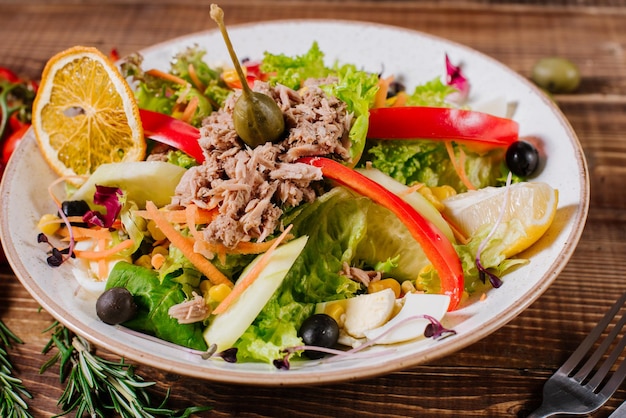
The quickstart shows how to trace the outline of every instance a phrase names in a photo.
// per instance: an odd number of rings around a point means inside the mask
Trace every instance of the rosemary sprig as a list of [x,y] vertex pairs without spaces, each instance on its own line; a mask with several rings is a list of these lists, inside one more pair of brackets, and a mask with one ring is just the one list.
[[0,339],[2,342],[0,349],[0,416],[4,417],[27,418],[32,418],[32,416],[28,411],[28,405],[23,398],[31,399],[32,396],[24,387],[21,379],[12,376],[13,366],[8,357],[7,349],[11,347],[13,343],[23,344],[23,341],[18,337],[8,328],[4,322],[0,320]]
[[50,340],[43,349],[44,355],[56,346],[57,352],[41,367],[40,374],[56,363],[60,363],[60,381],[66,383],[66,387],[57,404],[64,411],[60,416],[76,411],[76,416],[81,417],[86,414],[91,417],[109,417],[113,410],[122,417],[148,418],[158,416],[187,418],[196,413],[209,410],[209,407],[189,407],[183,410],[173,410],[165,407],[169,394],[169,389],[161,405],[153,406],[146,388],[155,384],[155,382],[146,382],[139,376],[135,374],[133,366],[121,359],[119,363],[106,360],[92,353],[89,342],[56,322],[47,329],[53,331]]

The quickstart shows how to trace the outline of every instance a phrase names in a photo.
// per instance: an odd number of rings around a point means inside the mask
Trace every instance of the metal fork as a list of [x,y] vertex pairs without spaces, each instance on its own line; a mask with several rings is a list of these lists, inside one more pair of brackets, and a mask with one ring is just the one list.
[[[528,418],[550,417],[559,414],[579,415],[588,414],[597,410],[612,396],[621,384],[626,376],[626,361],[621,360],[617,370],[610,374],[626,345],[626,335],[622,332],[626,319],[626,314],[623,314],[594,352],[588,357],[588,353],[612,322],[626,302],[625,292],[610,309],[576,350],[545,384],[543,390],[543,401],[540,407],[529,415]],[[596,368],[618,336],[619,339],[597,370]]]

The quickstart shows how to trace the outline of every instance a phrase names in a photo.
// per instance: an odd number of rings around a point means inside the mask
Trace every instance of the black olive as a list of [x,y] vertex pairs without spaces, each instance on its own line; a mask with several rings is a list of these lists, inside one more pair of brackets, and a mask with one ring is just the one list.
[[[303,341],[305,345],[329,348],[333,346],[337,343],[339,336],[339,328],[337,323],[333,318],[326,314],[314,314],[305,320],[300,327],[298,334]],[[309,350],[305,350],[304,355],[311,359],[318,359],[324,356],[324,352]]]
[[539,165],[539,154],[536,148],[528,142],[524,141],[518,141],[511,144],[508,148],[506,154],[506,163],[509,169],[516,175],[523,177],[527,177],[533,174]]
[[99,318],[104,322],[111,325],[119,324],[127,321],[133,318],[137,312],[137,306],[134,301],[133,296],[128,290],[122,287],[114,287],[105,291],[98,299],[96,303],[96,312]]
[[[70,201],[63,201],[61,207],[62,213],[69,217],[81,217],[91,210],[87,202],[83,200],[72,200]],[[82,222],[70,222],[70,224],[74,226],[85,227],[88,225]]]
[[395,80],[390,83],[389,88],[387,94],[387,98],[393,97],[397,95],[397,94],[406,90],[405,86],[400,82]]

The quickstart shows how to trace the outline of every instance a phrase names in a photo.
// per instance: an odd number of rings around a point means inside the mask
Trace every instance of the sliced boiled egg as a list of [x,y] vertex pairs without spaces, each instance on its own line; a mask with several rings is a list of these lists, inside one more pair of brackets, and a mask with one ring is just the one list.
[[448,308],[450,300],[449,296],[445,295],[414,293],[409,293],[404,296],[404,302],[402,308],[398,314],[381,326],[375,328],[371,328],[363,331],[364,336],[369,340],[375,340],[376,344],[392,344],[412,340],[423,336],[426,327],[431,321],[421,316],[428,315],[439,321],[443,318]]

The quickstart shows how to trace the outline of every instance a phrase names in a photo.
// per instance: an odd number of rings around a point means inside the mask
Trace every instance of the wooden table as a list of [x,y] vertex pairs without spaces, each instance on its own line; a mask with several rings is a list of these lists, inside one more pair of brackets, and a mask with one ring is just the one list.
[[[588,160],[591,183],[591,207],[584,235],[571,261],[550,289],[517,318],[487,338],[451,356],[412,369],[362,381],[315,387],[291,388],[263,388],[211,383],[140,366],[137,372],[147,380],[160,382],[155,389],[161,396],[168,386],[172,389],[170,406],[212,405],[211,416],[388,416],[524,416],[540,403],[542,386],[626,287],[626,199],[623,186],[626,167],[626,4],[623,0],[487,1],[303,1],[227,0],[222,5],[230,23],[297,18],[336,18],[369,21],[411,28],[460,42],[487,54],[527,77],[538,58],[555,55],[569,58],[579,66],[584,80],[576,93],[555,98],[578,134]],[[3,0],[0,4],[0,66],[10,67],[22,75],[37,79],[47,59],[58,51],[77,44],[94,46],[106,52],[115,47],[123,55],[166,39],[213,27],[208,16],[209,3],[192,0],[119,0],[111,3],[96,0],[70,1]],[[24,290],[7,265],[0,267],[0,317],[26,342],[9,352],[17,373],[34,396],[30,403],[34,415],[44,417],[60,412],[56,403],[63,389],[55,369],[39,375],[39,368],[46,358],[40,353],[49,336],[41,332],[53,321]],[[626,385],[595,416],[606,416],[626,398]]]

